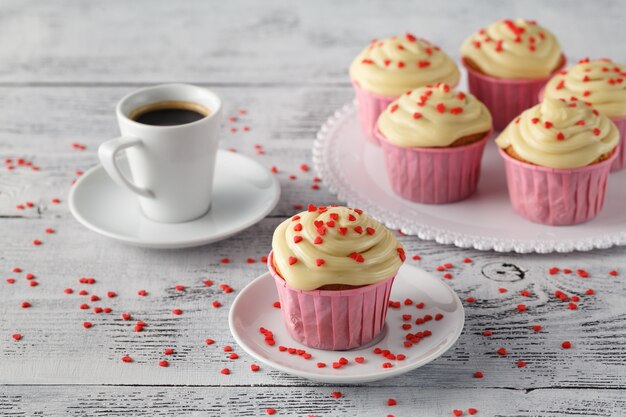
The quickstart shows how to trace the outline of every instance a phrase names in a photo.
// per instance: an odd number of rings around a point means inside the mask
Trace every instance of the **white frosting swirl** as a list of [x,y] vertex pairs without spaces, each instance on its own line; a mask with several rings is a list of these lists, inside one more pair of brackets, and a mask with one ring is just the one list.
[[355,58],[350,67],[350,75],[353,81],[357,83],[368,92],[385,96],[398,96],[409,90],[422,86],[439,82],[455,85],[459,82],[460,75],[459,70],[453,60],[436,46],[423,39],[419,39],[409,33],[403,36],[396,36],[379,41],[375,40]]
[[462,56],[468,58],[486,74],[496,77],[507,79],[537,79],[549,77],[552,72],[556,70],[562,55],[560,46],[556,38],[551,32],[532,21],[518,19],[514,21],[509,19],[497,21],[473,34],[464,41],[461,48]]
[[608,118],[581,101],[575,100],[570,101],[550,99],[545,99],[543,103],[537,105],[525,111],[515,120],[509,124],[496,140],[499,147],[506,149],[510,146],[517,155],[526,161],[540,166],[563,169],[587,166],[615,149],[619,141],[619,133],[614,123]]
[[550,80],[546,86],[544,93],[545,97],[568,100],[572,97],[591,103],[597,110],[611,118],[626,116],[626,66],[614,62],[608,59],[594,60],[585,59],[565,71],[561,71]]
[[274,265],[290,287],[302,290],[313,290],[325,285],[340,284],[355,286],[367,285],[382,281],[395,275],[404,261],[404,250],[391,231],[374,219],[358,210],[344,207],[317,207],[309,206],[309,210],[284,221],[275,230],[272,243]]
[[491,115],[487,108],[471,94],[457,91],[452,89],[446,84],[417,88],[408,94],[404,94],[397,100],[390,104],[378,119],[378,128],[388,141],[402,147],[448,147],[459,138],[480,133],[486,133],[492,128],[492,120]]

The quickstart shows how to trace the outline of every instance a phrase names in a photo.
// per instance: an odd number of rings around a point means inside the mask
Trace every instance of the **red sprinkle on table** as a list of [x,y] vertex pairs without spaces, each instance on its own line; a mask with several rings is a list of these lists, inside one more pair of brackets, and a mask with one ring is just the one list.
[[524,367],[526,366],[526,362],[522,361],[518,361],[516,364],[517,367],[520,368]]
[[397,402],[395,399],[391,398],[390,397],[387,401],[387,405],[390,406],[394,406],[398,403]]
[[479,371],[475,371],[477,372],[474,372],[473,377],[479,379],[483,378],[484,376],[483,372]]
[[561,345],[563,349],[570,349],[572,346],[571,342],[567,341],[563,341]]
[[214,308],[218,308],[222,306],[222,304],[218,301],[214,301],[213,300],[212,305]]
[[225,368],[221,370],[220,373],[224,375],[228,375],[230,374],[230,370],[227,368]]
[[536,332],[540,332],[543,329],[542,326],[538,325],[534,325],[533,327],[532,325],[532,330]]
[[251,363],[250,368],[252,372],[256,372],[260,370],[260,366],[256,364],[252,364]]
[[126,355],[122,357],[121,360],[126,363],[130,363],[134,361],[133,360],[129,355]]
[[468,414],[472,415],[476,415],[474,414],[478,413],[478,410],[474,408],[468,408]]
[[500,348],[496,351],[498,355],[505,356],[508,354],[507,350],[504,348],[502,347]]
[[461,410],[456,409],[452,411],[453,415],[457,417],[459,417],[463,415],[463,411]]
[[266,414],[269,415],[274,415],[276,412],[277,411],[273,408],[267,408],[266,410]]
[[335,391],[331,393],[331,396],[334,398],[338,399],[342,397],[342,393],[338,391]]

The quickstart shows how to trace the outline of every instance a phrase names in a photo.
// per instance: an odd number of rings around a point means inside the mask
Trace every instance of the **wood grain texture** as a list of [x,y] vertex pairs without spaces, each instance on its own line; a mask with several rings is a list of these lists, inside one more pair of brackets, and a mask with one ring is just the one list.
[[411,31],[438,44],[453,57],[458,58],[460,42],[481,26],[503,17],[535,17],[556,34],[568,55],[575,59],[590,55],[611,57],[617,61],[626,62],[626,53],[621,46],[626,9],[619,0],[589,2],[564,0],[545,2],[540,0],[500,2],[490,0],[430,2],[389,2],[381,0],[354,3],[323,0],[312,3],[281,0],[258,2],[252,0],[220,2],[187,1],[183,2],[156,1],[127,3],[122,0],[100,2],[64,1],[60,3],[5,0],[0,22],[0,39],[12,39],[0,48],[0,81],[7,83],[153,83],[166,81],[247,83],[251,81],[281,86],[326,83],[348,85],[347,69],[354,56],[374,37],[383,37]]
[[[4,387],[0,395],[0,410],[3,416],[21,416],[23,407],[29,409],[33,415],[50,416],[115,416],[119,415],[152,416],[190,415],[197,416],[266,416],[266,408],[274,408],[277,416],[317,416],[376,417],[391,415],[399,417],[410,416],[453,416],[452,410],[461,409],[466,417],[468,408],[475,408],[478,412],[475,416],[510,417],[561,417],[565,416],[606,417],[623,416],[626,398],[618,391],[570,389],[515,391],[505,389],[445,390],[436,389],[384,388],[373,390],[350,387],[314,387],[310,388],[270,387],[141,387],[71,386],[72,396],[67,395],[67,386],[36,386],[37,390],[20,387]],[[337,399],[331,397],[331,392],[340,391],[343,397]],[[397,401],[396,406],[386,406],[390,397]]]
[[[623,23],[626,12],[619,1],[579,2],[417,2],[413,4],[370,1],[359,7],[325,0],[313,3],[235,1],[231,2],[83,2],[67,0],[53,3],[6,1],[0,3],[0,37],[12,41],[0,43],[0,359],[0,415],[264,415],[266,407],[275,407],[280,415],[352,416],[407,415],[450,416],[452,410],[474,407],[487,416],[622,416],[626,395],[626,280],[626,248],[571,254],[525,255],[464,250],[400,235],[409,255],[420,254],[422,261],[408,261],[440,276],[438,265],[453,262],[451,285],[463,300],[473,296],[477,302],[466,303],[466,329],[453,349],[431,364],[399,377],[356,387],[323,386],[268,369],[250,372],[251,359],[236,347],[227,326],[228,308],[238,291],[266,269],[262,263],[246,264],[245,259],[267,255],[274,226],[296,211],[293,205],[339,203],[326,189],[312,190],[314,171],[301,172],[301,163],[311,164],[311,143],[319,126],[336,109],[353,97],[345,70],[353,55],[371,38],[410,30],[432,39],[456,57],[459,41],[479,25],[503,16],[534,16],[556,33],[570,56],[608,56],[626,62],[621,42],[626,33]],[[77,173],[95,165],[97,144],[118,134],[112,107],[121,96],[142,85],[170,81],[193,82],[210,87],[224,98],[226,115],[240,117],[235,123],[225,121],[221,146],[252,156],[268,167],[278,166],[283,195],[272,215],[247,231],[215,245],[183,250],[157,251],[124,246],[90,232],[74,221],[67,208],[67,194]],[[41,167],[36,172],[22,166],[8,172],[2,160],[24,158]],[[553,295],[557,289],[582,298],[576,311]],[[590,277],[547,273],[553,267],[588,270]],[[158,367],[164,347],[176,349],[168,368]],[[114,309],[110,315],[78,308],[81,303]],[[242,358],[230,361],[221,348],[231,344]],[[132,331],[136,319],[148,323],[143,333]],[[96,277],[94,286],[78,284],[81,276]],[[29,287],[24,274],[34,273],[39,286]],[[227,282],[236,292],[226,295],[217,286]],[[71,149],[74,141],[88,146],[84,152]],[[335,389],[345,394],[339,401],[328,396]],[[395,408],[384,405],[391,396],[399,401]],[[510,354],[502,358],[495,351],[504,346]],[[16,207],[29,201],[36,207],[21,210]],[[574,346],[566,351],[559,346],[566,339]],[[233,371],[228,377],[218,373],[225,366]],[[515,306],[524,303],[528,311],[519,314]],[[24,335],[18,343],[10,338],[15,332]],[[123,321],[122,312],[132,313],[132,321]],[[234,261],[226,266],[218,261],[226,256]],[[206,278],[215,281],[211,288],[201,284]],[[223,303],[223,308],[211,308],[214,299]],[[472,378],[475,370],[485,373],[482,379]],[[256,144],[262,145],[266,155],[257,154]],[[83,329],[83,321],[92,321],[93,328]],[[528,363],[523,369],[515,366],[519,359]],[[170,312],[177,307],[184,312],[178,317]],[[175,291],[174,285],[186,285],[186,291]],[[80,288],[90,291],[88,296],[77,295]],[[149,293],[145,298],[136,294],[143,288]],[[42,246],[31,245],[35,238],[43,240]],[[216,341],[211,347],[204,343],[206,337]],[[135,362],[120,361],[128,353]],[[115,291],[118,297],[108,298],[106,292]],[[17,265],[24,273],[10,272]],[[87,300],[94,293],[102,300]],[[532,325],[544,326],[537,334]],[[20,308],[24,300],[33,307]],[[592,287],[596,295],[584,295]]]

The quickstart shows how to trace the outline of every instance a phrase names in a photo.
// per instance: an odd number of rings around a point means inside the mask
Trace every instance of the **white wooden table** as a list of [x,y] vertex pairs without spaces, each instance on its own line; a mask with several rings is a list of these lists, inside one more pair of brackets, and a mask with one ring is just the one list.
[[[462,298],[475,297],[475,303],[466,303],[467,327],[455,347],[435,362],[403,376],[361,386],[323,386],[263,367],[257,372],[250,372],[251,359],[236,347],[227,326],[228,308],[238,290],[267,269],[258,260],[269,251],[272,231],[281,220],[295,212],[294,204],[338,202],[324,187],[312,191],[313,172],[300,172],[301,163],[311,164],[311,146],[317,128],[335,109],[353,97],[346,70],[352,58],[370,38],[412,31],[436,42],[457,59],[459,43],[469,32],[499,17],[534,17],[556,33],[570,58],[607,56],[626,63],[626,9],[622,1],[416,2],[371,1],[361,6],[327,0],[313,2],[241,1],[216,2],[35,1],[0,1],[0,331],[0,415],[129,415],[154,416],[207,415],[260,416],[271,406],[282,416],[451,416],[454,409],[477,408],[480,416],[626,416],[626,248],[583,253],[544,255],[521,255],[465,250],[401,236],[409,254],[423,257],[416,264],[429,271],[446,262],[454,263],[452,285]],[[284,196],[271,215],[253,228],[221,243],[189,250],[159,251],[127,247],[85,230],[69,215],[67,193],[78,173],[96,164],[97,144],[118,134],[112,107],[121,96],[138,87],[172,81],[188,82],[211,87],[225,99],[227,116],[239,116],[238,122],[225,122],[222,145],[278,167]],[[575,311],[553,296],[556,290],[583,297]],[[6,158],[31,160],[40,170],[18,165],[12,171],[1,165]],[[551,267],[587,270],[591,277],[547,273]],[[79,309],[81,303],[113,309],[110,315]],[[241,358],[229,360],[223,346],[233,345]],[[147,322],[144,332],[132,331],[137,319]],[[217,286],[225,282],[237,291],[226,295]],[[95,277],[95,285],[80,285],[79,277]],[[261,144],[267,153],[258,156],[254,145]],[[506,357],[495,353],[500,346],[509,350]],[[524,314],[515,309],[522,302],[529,308]],[[176,354],[165,357],[163,349],[175,348]],[[233,372],[226,377],[219,372],[226,366]],[[74,142],[86,145],[83,151],[72,148]],[[211,308],[214,299],[223,303],[223,308]],[[572,349],[560,348],[565,340],[572,342]],[[344,394],[339,400],[330,396],[334,390]],[[397,406],[387,406],[387,398],[397,399]],[[122,313],[132,313],[133,320],[122,320]],[[121,362],[124,355],[131,355],[133,363]],[[207,278],[215,281],[213,287],[202,285]],[[177,307],[184,312],[178,317],[170,312]],[[593,296],[584,295],[588,287],[596,290]],[[477,370],[485,373],[483,378],[472,377]],[[170,367],[157,366],[166,357]],[[35,207],[16,208],[31,201]],[[463,265],[466,256],[475,262]],[[102,300],[89,301],[94,293]]]

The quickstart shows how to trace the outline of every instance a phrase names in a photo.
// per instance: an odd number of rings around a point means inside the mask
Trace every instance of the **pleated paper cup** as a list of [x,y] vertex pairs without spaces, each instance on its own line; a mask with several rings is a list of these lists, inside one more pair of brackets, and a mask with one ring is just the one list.
[[386,96],[374,94],[363,89],[356,81],[352,80],[352,83],[355,90],[355,95],[357,100],[359,112],[359,117],[362,131],[366,138],[376,145],[380,145],[375,133],[376,124],[379,116],[398,96]]
[[563,55],[562,65],[549,76],[544,78],[523,80],[517,79],[510,80],[493,77],[480,72],[468,65],[465,58],[461,60],[466,69],[468,74],[469,91],[480,101],[485,104],[490,111],[493,117],[494,129],[499,131],[503,129],[514,119],[525,110],[539,103],[539,93],[552,76],[555,73],[561,70],[565,65],[565,58]]
[[620,142],[616,151],[617,155],[611,167],[612,172],[620,171],[626,167],[626,116],[616,118],[611,118],[617,127],[620,134]]
[[500,148],[500,153],[505,162],[505,166],[508,189],[511,203],[514,209],[522,216],[533,222],[553,226],[563,226],[584,223],[596,217],[603,207],[605,196],[606,187],[611,167],[617,156],[617,151],[607,160],[581,168],[571,169],[559,169],[537,166],[523,162],[511,157]]
[[465,146],[438,148],[403,147],[390,143],[381,132],[377,129],[377,135],[384,151],[386,168],[393,191],[404,199],[419,203],[432,204],[444,204],[459,201],[469,197],[476,190],[480,176],[481,161],[485,145],[491,135],[492,131],[488,132],[483,139]]
[[268,257],[268,267],[275,280],[280,302],[284,323],[289,333],[294,340],[309,347],[326,350],[346,350],[360,347],[374,340],[381,332],[384,326],[391,290],[395,275],[380,282],[349,290],[316,290],[306,291],[294,289],[288,286],[285,280],[278,274],[273,265],[273,254],[271,251]]

